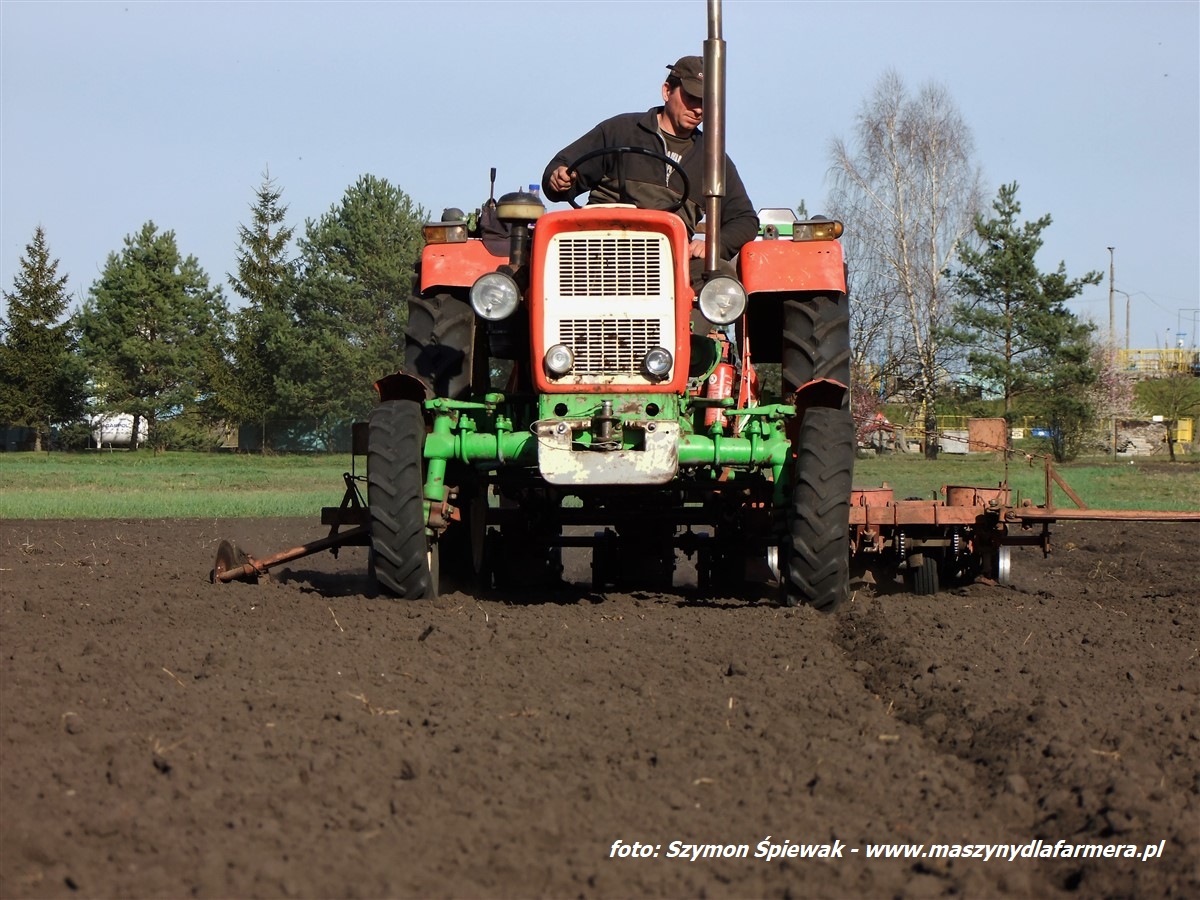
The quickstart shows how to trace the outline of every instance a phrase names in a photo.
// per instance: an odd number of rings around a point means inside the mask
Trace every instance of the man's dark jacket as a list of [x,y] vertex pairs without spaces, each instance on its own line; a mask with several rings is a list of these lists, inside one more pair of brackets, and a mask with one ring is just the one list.
[[[672,169],[667,179],[668,167],[662,162],[640,154],[627,154],[622,157],[626,182],[623,194],[617,183],[617,156],[610,154],[592,159],[582,165],[576,183],[566,192],[553,191],[547,182],[555,169],[599,148],[629,146],[644,148],[666,155],[665,142],[658,132],[658,117],[663,107],[656,107],[645,113],[627,113],[605,120],[555,156],[545,169],[542,181],[543,194],[553,202],[565,201],[591,189],[589,203],[632,203],[641,208],[666,208],[677,201],[683,190],[683,179]],[[723,199],[721,232],[722,258],[729,260],[759,232],[758,218],[734,164],[726,157],[726,193]],[[691,145],[679,162],[689,179],[690,199],[678,212],[692,236],[703,213],[704,136],[699,128],[691,135]]]

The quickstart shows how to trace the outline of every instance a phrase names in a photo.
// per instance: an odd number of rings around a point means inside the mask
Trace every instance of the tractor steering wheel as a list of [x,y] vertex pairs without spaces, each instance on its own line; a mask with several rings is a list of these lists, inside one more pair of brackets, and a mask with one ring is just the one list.
[[[676,212],[690,199],[690,182],[681,165],[673,159],[663,154],[646,148],[629,146],[618,146],[616,147],[602,147],[584,154],[567,166],[568,173],[576,173],[579,166],[593,158],[609,155],[617,155],[617,180],[619,193],[625,194],[624,156],[628,154],[633,155],[643,155],[664,163],[680,176],[683,182],[683,191],[679,200],[664,210],[668,212]],[[575,209],[580,209],[573,196],[566,201]]]

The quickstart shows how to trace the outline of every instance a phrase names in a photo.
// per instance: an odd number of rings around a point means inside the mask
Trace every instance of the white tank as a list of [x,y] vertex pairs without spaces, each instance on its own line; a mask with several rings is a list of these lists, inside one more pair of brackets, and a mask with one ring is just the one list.
[[[134,416],[130,414],[111,414],[95,417],[91,420],[93,442],[97,447],[112,446],[130,446],[132,437]],[[146,441],[148,433],[148,424],[146,419],[142,418],[139,423],[138,434],[138,443],[142,445]]]

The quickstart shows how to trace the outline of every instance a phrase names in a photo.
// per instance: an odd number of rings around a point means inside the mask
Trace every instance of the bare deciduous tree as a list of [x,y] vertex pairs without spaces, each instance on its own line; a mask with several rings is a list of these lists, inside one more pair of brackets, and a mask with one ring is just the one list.
[[983,200],[982,177],[972,160],[974,138],[945,88],[931,82],[911,97],[898,74],[891,70],[882,77],[860,112],[852,144],[836,138],[831,150],[834,187],[829,204],[846,225],[845,247],[852,274],[852,331],[856,367],[861,373],[873,364],[911,383],[911,393],[925,411],[926,454],[937,455],[935,404],[948,359],[937,335],[949,315],[952,297],[943,280],[961,241],[968,237]]

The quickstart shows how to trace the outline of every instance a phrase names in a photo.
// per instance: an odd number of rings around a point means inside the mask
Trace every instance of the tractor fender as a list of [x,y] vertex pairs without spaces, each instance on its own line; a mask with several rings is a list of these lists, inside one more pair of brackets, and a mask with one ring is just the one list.
[[840,244],[835,241],[796,242],[779,240],[775,241],[755,241],[745,244],[739,254],[739,265],[743,283],[748,293],[798,292],[846,293],[846,270]]
[[374,385],[381,402],[386,402],[396,400],[408,400],[423,404],[426,400],[434,398],[432,390],[423,380],[406,372],[395,372],[376,381]]
[[423,250],[420,268],[420,290],[422,294],[438,288],[468,288],[482,275],[496,270],[508,262],[507,255],[493,255],[481,240],[469,240],[461,243],[427,245]]
[[802,418],[804,411],[811,408],[820,407],[838,409],[842,407],[848,388],[845,384],[833,379],[821,378],[810,381],[798,388],[794,394],[792,402],[796,408],[798,417]]

